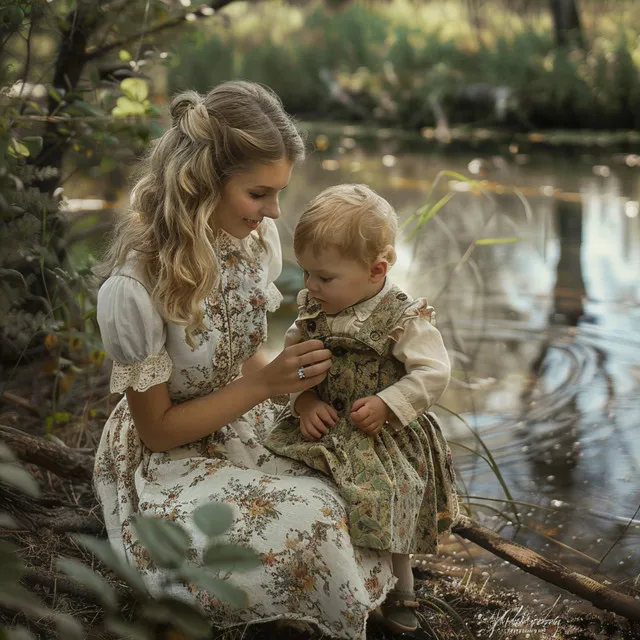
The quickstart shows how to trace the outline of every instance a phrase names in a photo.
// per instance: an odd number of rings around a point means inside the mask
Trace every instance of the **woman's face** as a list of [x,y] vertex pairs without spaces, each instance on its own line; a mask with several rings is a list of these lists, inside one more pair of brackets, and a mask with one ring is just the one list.
[[254,165],[250,168],[231,177],[223,189],[221,201],[214,215],[215,225],[233,236],[240,239],[246,238],[251,232],[256,229],[265,217],[276,219],[280,216],[279,201],[279,194],[289,183],[293,166],[287,159],[281,159],[272,163]]

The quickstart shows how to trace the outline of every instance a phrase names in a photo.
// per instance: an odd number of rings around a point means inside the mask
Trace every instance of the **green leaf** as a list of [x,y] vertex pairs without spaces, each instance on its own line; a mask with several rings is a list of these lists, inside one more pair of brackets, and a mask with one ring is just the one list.
[[58,631],[59,637],[70,640],[86,640],[86,634],[83,625],[77,620],[69,615],[56,613],[53,617]]
[[188,583],[200,587],[221,601],[230,603],[233,607],[240,608],[247,606],[248,602],[248,598],[246,592],[235,586],[227,580],[223,580],[217,577],[205,569],[191,566],[184,566],[176,573]]
[[130,62],[132,58],[131,54],[127,51],[123,49],[121,50],[120,50],[118,55],[121,62]]
[[119,97],[115,106],[112,111],[112,115],[116,117],[140,116],[145,114],[145,108],[141,103],[133,101],[126,97]]
[[148,97],[148,85],[142,78],[126,78],[120,82],[120,88],[127,97],[134,101],[141,103]]
[[0,441],[0,462],[17,462],[17,458],[13,452],[5,443]]
[[8,151],[11,156],[15,158],[24,157],[29,157],[29,151],[28,147],[16,139],[12,139],[9,148],[8,146]]
[[193,518],[196,525],[205,535],[211,537],[223,534],[231,528],[233,521],[233,510],[231,506],[225,503],[215,502],[197,508],[193,513]]
[[211,623],[203,614],[199,609],[194,606],[172,598],[162,598],[144,607],[142,614],[143,616],[159,622],[169,622],[177,629],[190,638],[203,639],[209,639],[211,636]]
[[246,571],[260,566],[262,562],[260,555],[252,549],[233,544],[225,543],[213,544],[206,547],[203,556],[203,563],[209,568],[216,571]]
[[8,584],[0,582],[0,605],[13,610],[21,611],[27,614],[38,617],[48,617],[52,612],[46,607],[42,601],[19,584]]
[[42,150],[43,146],[43,140],[42,136],[29,136],[22,138],[23,144],[27,147],[30,157],[34,158],[39,155]]
[[72,558],[59,558],[56,564],[58,569],[72,578],[84,586],[97,595],[106,609],[117,609],[117,597],[115,589],[102,577],[80,561]]
[[110,173],[115,170],[118,166],[118,164],[114,158],[108,156],[104,156],[101,160],[99,167],[102,174],[106,174]]
[[188,533],[178,524],[164,518],[149,516],[136,517],[133,523],[141,542],[151,555],[154,561],[159,567],[168,568],[176,568],[182,565],[186,560],[186,552],[192,542]]
[[2,577],[5,582],[12,581],[18,583],[24,573],[24,566],[17,547],[9,542],[0,541],[0,566],[2,566]]
[[14,464],[1,463],[0,466],[0,480],[9,484],[17,488],[24,493],[31,497],[38,497],[40,494],[40,487],[38,483],[28,471]]
[[13,517],[6,513],[0,513],[0,528],[11,529],[18,529],[18,524]]
[[20,272],[14,269],[4,268],[0,268],[0,278],[13,278],[21,280],[22,283],[25,288],[28,286],[24,277]]
[[61,103],[63,99],[61,95],[55,88],[51,87],[50,87],[48,91],[48,95],[57,102]]
[[127,563],[126,560],[117,555],[107,540],[103,540],[84,534],[78,534],[73,537],[79,544],[92,553],[111,570],[122,579],[140,595],[147,596],[148,592],[141,575],[135,568]]
[[98,70],[96,67],[91,67],[89,71],[89,76],[91,81],[94,86],[98,86],[100,82],[100,78]]
[[514,243],[519,241],[519,237],[507,237],[503,238],[484,238],[476,240],[475,243],[477,245],[492,245],[499,244]]
[[4,630],[4,637],[8,640],[36,640],[36,638],[29,630],[22,626],[18,626],[13,628]]
[[120,638],[127,640],[152,640],[156,637],[155,633],[151,632],[146,626],[141,623],[131,623],[115,617],[107,617],[105,621],[105,628],[109,631]]

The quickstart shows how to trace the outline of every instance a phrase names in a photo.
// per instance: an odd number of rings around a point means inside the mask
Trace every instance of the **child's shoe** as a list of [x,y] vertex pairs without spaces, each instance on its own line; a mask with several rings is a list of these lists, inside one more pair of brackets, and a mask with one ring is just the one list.
[[415,598],[414,592],[408,591],[393,590],[389,592],[385,601],[381,607],[385,623],[391,630],[397,633],[407,633],[415,631],[418,626],[418,619],[414,611],[419,605]]

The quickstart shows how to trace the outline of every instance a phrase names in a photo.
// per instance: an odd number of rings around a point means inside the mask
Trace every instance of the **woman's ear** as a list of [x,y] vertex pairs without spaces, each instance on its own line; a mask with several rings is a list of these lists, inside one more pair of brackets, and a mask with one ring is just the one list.
[[373,264],[370,269],[370,281],[373,283],[377,283],[381,281],[386,276],[389,266],[386,260],[377,259]]

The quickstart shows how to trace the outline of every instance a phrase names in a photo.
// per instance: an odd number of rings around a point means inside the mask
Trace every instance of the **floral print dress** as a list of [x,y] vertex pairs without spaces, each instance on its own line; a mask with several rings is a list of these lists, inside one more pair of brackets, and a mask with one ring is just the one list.
[[[246,591],[250,602],[245,609],[233,609],[191,585],[173,594],[199,603],[215,625],[222,627],[287,618],[314,622],[327,636],[364,640],[367,615],[382,602],[394,583],[390,554],[354,547],[349,536],[345,504],[333,482],[303,465],[271,454],[262,444],[274,424],[277,406],[267,401],[208,437],[163,453],[153,453],[141,443],[124,396],[107,421],[96,456],[94,485],[103,510],[109,539],[114,548],[141,571],[151,593],[158,593],[163,581],[163,569],[154,566],[138,542],[131,519],[138,514],[166,517],[188,528],[193,544],[192,557],[200,558],[206,539],[192,523],[191,514],[198,506],[217,500],[233,506],[234,522],[227,541],[251,546],[262,555],[262,567],[246,573],[232,573],[229,580]],[[215,391],[239,376],[241,364],[254,354],[266,338],[266,313],[278,307],[281,297],[273,284],[282,267],[279,240],[274,222],[265,218],[262,240],[254,232],[244,241],[220,232],[216,251],[222,267],[220,289],[203,302],[206,329],[198,334],[193,348],[186,343],[184,328],[164,321],[150,299],[149,288],[132,257],[101,286],[98,299],[98,318],[106,350],[114,362],[111,391],[123,393],[128,387],[141,391],[165,382],[174,404]]]
[[[411,374],[392,352],[394,344],[405,339],[402,322],[429,323],[435,314],[425,300],[416,302],[394,285],[387,283],[369,304],[372,310],[353,330],[340,333],[333,330],[320,304],[304,290],[299,297],[298,334],[301,340],[320,339],[332,353],[332,365],[327,377],[314,389],[320,399],[334,407],[339,421],[318,441],[307,441],[302,438],[298,417],[291,414],[282,417],[264,444],[273,452],[300,461],[332,478],[346,502],[350,535],[355,545],[402,554],[437,552],[438,536],[449,532],[458,511],[452,456],[436,417],[433,413],[424,413],[430,404],[428,395],[414,401],[418,412],[405,424],[385,425],[377,436],[370,436],[359,430],[350,420],[351,407],[356,400],[380,393],[393,406],[392,396],[403,394],[392,386]],[[435,360],[439,365],[439,378],[449,378],[448,359],[441,357]],[[430,342],[426,340],[415,345],[414,351],[430,351]]]

